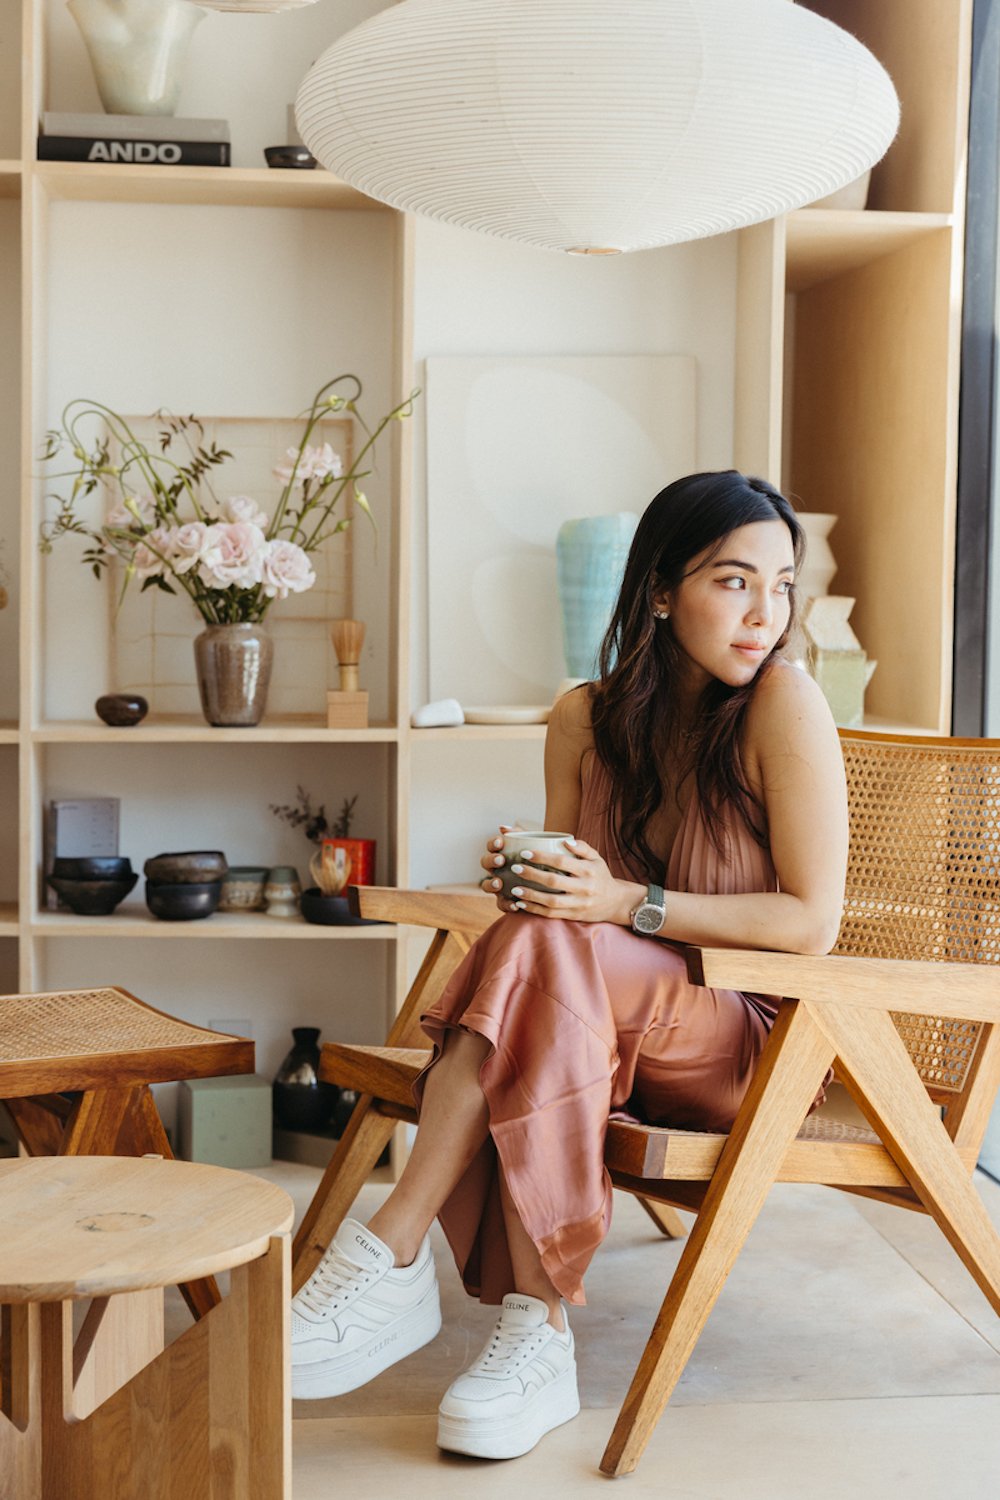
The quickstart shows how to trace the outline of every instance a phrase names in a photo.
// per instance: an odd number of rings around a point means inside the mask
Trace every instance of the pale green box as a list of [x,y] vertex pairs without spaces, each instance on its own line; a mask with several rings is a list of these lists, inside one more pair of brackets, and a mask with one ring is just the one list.
[[253,1168],[271,1165],[272,1158],[272,1091],[270,1081],[258,1075],[236,1075],[232,1076],[183,1081],[179,1084],[178,1105],[178,1155],[186,1160],[232,1168]]

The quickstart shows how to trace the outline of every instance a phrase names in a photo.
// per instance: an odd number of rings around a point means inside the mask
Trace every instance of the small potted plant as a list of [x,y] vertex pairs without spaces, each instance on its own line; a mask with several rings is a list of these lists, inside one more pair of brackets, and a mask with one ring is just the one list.
[[344,799],[339,815],[332,823],[327,818],[325,805],[314,806],[309,791],[298,785],[294,804],[270,804],[270,811],[293,827],[301,828],[310,842],[318,846],[311,856],[309,870],[317,884],[303,892],[300,910],[307,921],[323,925],[353,925],[362,923],[365,919],[353,916],[349,910],[346,889],[349,884],[369,885],[374,883],[376,843],[373,839],[351,838],[350,829],[357,796]]

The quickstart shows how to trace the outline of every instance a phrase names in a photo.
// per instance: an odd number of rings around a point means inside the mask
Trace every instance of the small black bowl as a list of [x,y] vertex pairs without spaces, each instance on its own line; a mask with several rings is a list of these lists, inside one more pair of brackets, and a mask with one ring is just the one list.
[[146,904],[152,914],[161,920],[178,921],[203,919],[211,915],[216,909],[221,899],[222,879],[213,882],[165,884],[147,880],[145,892]]
[[228,871],[226,856],[219,850],[197,850],[168,853],[164,852],[145,860],[144,872],[150,882],[159,885],[203,884],[221,882]]
[[269,168],[315,169],[318,161],[304,145],[281,145],[264,148],[265,159]]
[[317,886],[304,891],[300,899],[300,907],[302,915],[307,921],[319,925],[351,926],[360,925],[384,925],[373,919],[366,919],[355,915],[350,911],[348,898],[342,895],[334,896],[325,896]]
[[127,877],[120,879],[99,879],[93,880],[69,879],[54,875],[46,876],[47,883],[77,915],[102,916],[111,914],[134,887],[139,875],[133,873]]
[[141,722],[148,714],[148,701],[139,694],[120,693],[104,695],[98,698],[95,703],[95,713],[107,724],[112,727],[132,727]]
[[54,858],[52,874],[62,879],[91,881],[100,880],[123,880],[132,876],[133,872],[129,857],[108,856],[68,857],[63,856]]

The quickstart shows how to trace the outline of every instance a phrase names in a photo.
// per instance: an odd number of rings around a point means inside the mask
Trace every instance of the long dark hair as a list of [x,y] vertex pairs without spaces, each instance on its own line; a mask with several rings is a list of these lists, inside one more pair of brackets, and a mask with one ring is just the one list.
[[719,554],[727,535],[747,524],[781,519],[790,529],[796,568],[804,556],[805,536],[789,501],[769,482],[731,470],[696,474],[675,481],[654,498],[640,520],[627,561],[617,604],[600,651],[600,679],[592,686],[591,717],[596,752],[612,778],[614,827],[622,850],[649,871],[660,867],[645,830],[664,800],[663,772],[671,746],[680,754],[682,775],[694,768],[698,795],[709,836],[719,852],[725,854],[724,808],[732,805],[758,843],[766,843],[764,807],[746,780],[740,750],[745,717],[758,681],[787,640],[796,609],[792,588],[789,626],[752,680],[740,688],[713,679],[704,690],[685,746],[678,743],[678,724],[669,709],[676,703],[683,657],[668,623],[657,622],[652,613],[655,596],[678,587],[693,558],[710,549],[706,563]]

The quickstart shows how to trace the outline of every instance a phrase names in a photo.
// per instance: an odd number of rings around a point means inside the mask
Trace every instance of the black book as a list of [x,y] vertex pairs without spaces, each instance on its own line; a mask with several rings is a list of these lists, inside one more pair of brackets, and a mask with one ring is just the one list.
[[38,156],[40,160],[51,160],[152,165],[187,165],[226,167],[230,166],[230,146],[229,142],[179,141],[41,135],[38,139]]

